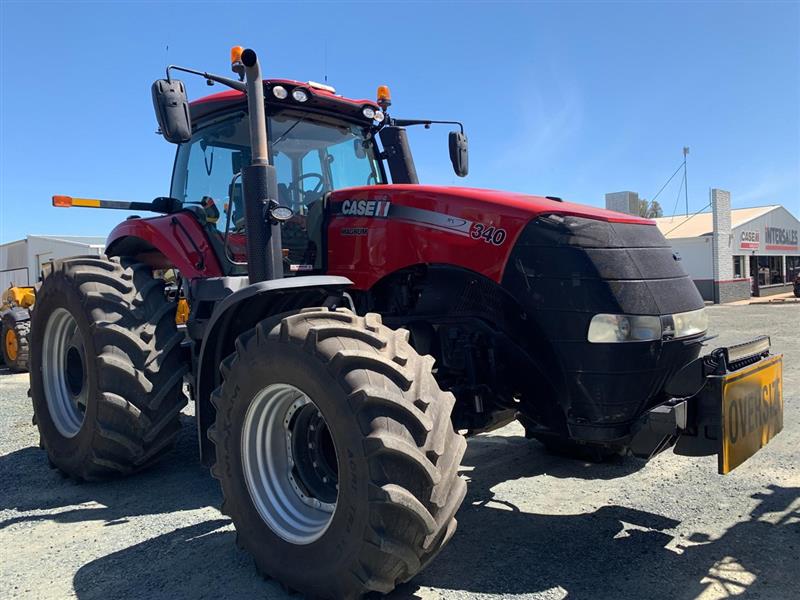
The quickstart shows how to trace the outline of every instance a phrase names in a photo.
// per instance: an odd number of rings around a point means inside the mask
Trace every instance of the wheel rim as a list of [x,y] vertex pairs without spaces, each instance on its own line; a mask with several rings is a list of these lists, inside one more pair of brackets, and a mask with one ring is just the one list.
[[42,375],[49,412],[54,425],[63,436],[70,438],[76,435],[84,422],[88,392],[86,384],[85,351],[82,337],[78,329],[76,321],[66,309],[58,308],[50,315],[45,328],[42,358]]
[[241,436],[243,470],[249,494],[262,519],[275,533],[288,542],[296,544],[309,544],[323,535],[332,521],[338,495],[338,461],[335,447],[326,422],[318,408],[309,397],[296,387],[288,384],[273,384],[261,390],[254,398],[247,410]]
[[14,329],[9,329],[6,333],[4,342],[7,357],[12,361],[16,361],[18,350],[18,346],[17,339]]

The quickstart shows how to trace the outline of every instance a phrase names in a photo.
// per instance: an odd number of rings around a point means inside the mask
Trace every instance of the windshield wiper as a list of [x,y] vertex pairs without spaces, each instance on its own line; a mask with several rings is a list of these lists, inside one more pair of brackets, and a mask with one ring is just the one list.
[[280,136],[271,144],[274,146],[276,145],[286,138],[291,131],[298,125],[306,120],[307,117],[304,116],[299,119],[292,125]]

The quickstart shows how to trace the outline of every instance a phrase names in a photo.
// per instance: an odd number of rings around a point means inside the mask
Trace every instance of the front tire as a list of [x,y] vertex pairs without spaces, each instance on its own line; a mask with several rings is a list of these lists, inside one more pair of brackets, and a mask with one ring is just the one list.
[[208,435],[216,445],[217,462],[212,470],[223,490],[223,510],[235,522],[238,543],[254,556],[259,571],[302,593],[321,598],[358,598],[371,591],[389,592],[400,582],[410,579],[436,555],[456,530],[455,514],[465,496],[466,484],[457,472],[466,446],[465,439],[453,431],[450,415],[455,398],[439,389],[431,372],[433,358],[417,355],[407,341],[407,332],[385,328],[376,314],[359,317],[348,311],[317,308],[266,320],[238,338],[235,353],[222,363],[223,385],[211,396],[218,415]]
[[172,446],[180,429],[179,412],[187,402],[182,390],[183,376],[189,369],[182,358],[180,345],[183,335],[176,330],[175,305],[165,297],[163,281],[155,279],[149,266],[129,260],[84,257],[57,261],[38,292],[31,323],[31,393],[36,422],[42,443],[52,464],[67,475],[84,480],[95,480],[128,473],[147,467],[165,454]]

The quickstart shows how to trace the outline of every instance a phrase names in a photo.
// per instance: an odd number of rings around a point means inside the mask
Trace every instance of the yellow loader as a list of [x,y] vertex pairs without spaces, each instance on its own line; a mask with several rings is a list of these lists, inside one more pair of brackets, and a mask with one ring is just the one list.
[[29,350],[30,310],[35,302],[35,292],[34,287],[12,286],[5,290],[0,298],[0,319],[2,323],[2,356],[5,363],[12,371],[24,372],[28,370]]

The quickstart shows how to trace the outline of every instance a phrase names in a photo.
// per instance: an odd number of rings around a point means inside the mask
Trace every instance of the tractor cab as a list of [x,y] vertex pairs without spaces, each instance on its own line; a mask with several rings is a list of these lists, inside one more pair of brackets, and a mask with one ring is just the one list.
[[[387,179],[375,140],[376,125],[385,117],[377,103],[344,99],[334,95],[332,88],[318,84],[268,80],[264,82],[270,162],[276,169],[278,204],[291,210],[292,216],[282,224],[284,271],[288,274],[322,270],[323,205],[327,193],[346,187],[385,184]],[[223,262],[229,263],[232,271],[241,270],[245,255],[245,218],[240,171],[251,162],[250,138],[245,95],[237,92],[225,92],[196,101],[190,105],[193,127],[191,139],[178,146],[171,186],[170,196],[179,200],[187,207],[198,207],[224,252]]]
[[[332,87],[314,82],[303,83],[289,80],[265,80],[263,84],[270,163],[276,170],[278,205],[291,210],[291,217],[281,224],[284,275],[322,271],[325,203],[328,194],[339,189],[395,183],[419,183],[404,126],[440,123],[457,124],[462,131],[449,134],[450,156],[456,175],[465,176],[468,170],[466,138],[460,123],[446,121],[390,119],[386,112],[391,103],[388,86],[379,86],[376,101],[349,99],[336,94]],[[177,150],[170,195],[205,219],[223,265],[230,274],[243,273],[246,250],[244,205],[240,172],[252,159],[246,95],[234,90],[202,98],[189,104],[190,124]]]

